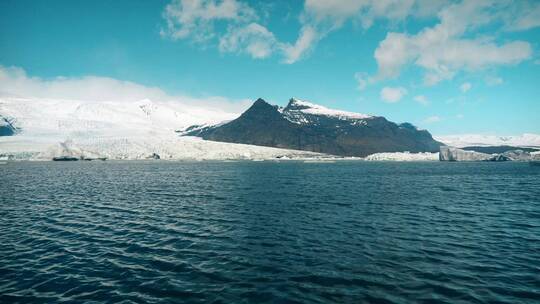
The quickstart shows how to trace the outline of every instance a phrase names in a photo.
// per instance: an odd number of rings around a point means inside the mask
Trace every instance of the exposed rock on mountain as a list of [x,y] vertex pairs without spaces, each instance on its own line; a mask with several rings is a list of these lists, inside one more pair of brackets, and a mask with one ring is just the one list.
[[2,116],[0,116],[0,136],[11,136],[15,134],[17,130],[18,129],[14,126],[12,121]]
[[293,98],[285,108],[271,105],[259,98],[253,105],[238,118],[227,123],[212,127],[202,126],[193,126],[185,130],[184,135],[198,136],[208,140],[302,150],[345,156],[358,156],[363,157],[374,153],[385,152],[437,152],[442,144],[434,140],[428,131],[418,129],[409,123],[397,124],[389,121],[382,117],[334,110]]

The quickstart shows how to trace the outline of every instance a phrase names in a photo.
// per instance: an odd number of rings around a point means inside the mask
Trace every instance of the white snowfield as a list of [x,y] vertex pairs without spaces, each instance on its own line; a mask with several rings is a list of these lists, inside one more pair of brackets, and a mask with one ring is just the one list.
[[521,147],[540,147],[540,134],[534,134],[526,133],[518,136],[506,136],[484,135],[473,134],[457,135],[434,136],[435,139],[449,146],[458,147],[458,148],[470,146],[498,146],[503,145]]
[[29,136],[74,136],[78,137],[97,134],[110,135],[120,134],[125,135],[136,135],[146,132],[161,132],[168,133],[192,125],[206,123],[215,123],[236,118],[239,114],[226,112],[216,109],[196,107],[174,101],[166,102],[162,101],[156,102],[147,99],[131,102],[100,101],[92,102],[87,101],[32,98],[5,98],[0,98],[0,114],[7,118],[13,118],[15,126],[23,130],[22,135]]
[[103,157],[110,159],[144,159],[156,153],[163,159],[192,159],[196,160],[217,159],[265,159],[281,157],[293,158],[314,157],[321,154],[308,152],[247,145],[213,142],[191,137],[181,137],[175,132],[195,124],[214,124],[236,118],[239,113],[228,113],[218,109],[202,108],[173,101],[167,102],[155,102],[147,99],[130,103],[109,101],[105,102],[93,102],[72,100],[2,97],[0,101],[0,115],[13,119],[15,127],[20,128],[21,132],[17,135],[0,137],[0,154],[12,155],[17,159],[50,160],[54,157],[69,156],[92,158]]

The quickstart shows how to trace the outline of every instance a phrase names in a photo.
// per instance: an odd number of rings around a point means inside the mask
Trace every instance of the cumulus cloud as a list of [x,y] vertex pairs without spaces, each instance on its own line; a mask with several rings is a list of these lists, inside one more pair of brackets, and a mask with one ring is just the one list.
[[[315,44],[330,33],[342,27],[346,22],[350,20],[361,25],[365,29],[370,28],[375,21],[380,19],[391,22],[399,22],[405,20],[408,16],[423,17],[434,15],[443,5],[448,4],[448,0],[337,0],[330,1],[324,0],[305,0],[304,9],[301,16],[301,20],[303,31],[307,28],[310,29],[310,37],[317,37],[317,39],[304,39],[304,47],[296,49],[296,52],[301,54],[314,47]],[[296,58],[302,57],[297,55],[289,59],[288,63],[294,62]]]
[[464,83],[460,86],[460,88],[461,92],[465,93],[469,91],[472,87],[471,83],[467,82],[466,82]]
[[295,62],[301,58],[312,46],[318,39],[318,35],[316,31],[310,26],[305,26],[300,33],[299,37],[295,44],[287,44],[282,46],[285,56],[284,62],[290,64]]
[[331,1],[325,0],[306,0],[304,7],[304,17],[312,18],[312,22],[323,23],[334,28],[339,28],[348,20],[358,21],[364,29],[371,27],[375,20],[382,19],[395,22],[402,21],[409,16],[422,17],[428,17],[433,15],[450,2],[447,0],[335,0]]
[[398,76],[405,65],[412,63],[425,71],[424,78],[424,83],[430,86],[443,80],[452,78],[460,70],[473,71],[493,66],[516,64],[531,57],[532,53],[531,45],[524,41],[513,41],[497,45],[492,39],[484,38],[469,38],[466,34],[479,27],[492,23],[497,20],[497,15],[492,11],[497,9],[499,4],[487,0],[465,1],[445,7],[438,15],[439,23],[432,27],[425,28],[415,35],[404,33],[390,32],[373,53],[378,65],[377,80]]
[[430,102],[429,101],[424,95],[418,95],[413,98],[413,99],[420,104],[425,105],[423,106],[429,105]]
[[234,100],[218,96],[211,96],[202,98],[184,95],[171,95],[156,87],[151,87],[127,81],[118,80],[113,78],[93,76],[75,77],[59,77],[48,79],[28,76],[22,68],[16,67],[6,67],[0,66],[0,97],[46,98],[55,99],[76,100],[92,102],[105,102],[109,101],[132,102],[147,99],[158,101],[167,101],[223,110],[228,112],[239,113],[246,109],[252,101],[246,99]]
[[[196,43],[206,45],[216,42],[221,53],[230,53],[247,54],[256,59],[267,58],[276,53],[283,57],[283,62],[289,64],[293,63],[301,59],[319,39],[321,33],[307,23],[302,26],[296,41],[292,43],[281,41],[266,27],[260,24],[260,18],[257,11],[244,2],[237,0],[174,0],[165,7],[163,14],[166,25],[161,31],[161,35],[174,40],[189,39]],[[215,25],[219,22],[226,24],[226,31]]]
[[222,52],[236,52],[240,53],[244,52],[249,54],[254,58],[265,58],[271,55],[274,51],[277,41],[273,34],[264,27],[256,23],[252,23],[242,28],[232,28],[220,39],[219,48]]
[[396,77],[405,65],[412,62],[426,71],[424,81],[428,84],[434,84],[442,80],[452,78],[459,70],[474,70],[494,65],[519,63],[531,55],[530,43],[522,41],[513,41],[497,45],[492,39],[474,38],[471,31],[488,24],[502,24],[506,31],[526,30],[540,25],[540,3],[527,1],[465,0],[459,2],[446,0],[305,0],[303,9],[298,18],[300,24],[296,40],[289,42],[280,40],[261,20],[265,12],[243,0],[174,0],[165,7],[163,14],[165,25],[161,32],[162,36],[175,40],[186,39],[204,45],[215,43],[221,52],[243,53],[259,59],[278,54],[284,63],[291,64],[303,58],[323,39],[330,33],[340,28],[349,21],[366,29],[370,28],[377,20],[392,24],[402,22],[409,18],[438,17],[439,24],[429,27],[414,35],[403,33],[390,32],[374,53],[380,69],[374,80]]
[[227,21],[235,23],[246,22],[258,19],[256,11],[244,3],[234,0],[224,0],[220,1],[212,0],[174,0],[166,6],[163,15],[166,22],[166,28],[161,30],[161,35],[169,37],[173,39],[182,39],[190,37],[197,41],[203,41],[212,38],[215,34],[215,23],[218,21]]
[[405,88],[401,87],[385,87],[381,90],[380,94],[380,98],[384,101],[388,103],[394,103],[398,102],[407,94],[407,90]]
[[515,31],[526,30],[540,26],[540,2],[518,1],[513,9],[511,8],[506,11],[505,20],[508,23],[507,30],[511,31]]
[[503,30],[525,30],[540,26],[540,2],[529,1],[465,0],[459,2],[447,0],[306,0],[302,20],[304,24],[309,24],[318,31],[321,38],[330,32],[340,28],[349,20],[359,24],[365,29],[370,28],[376,20],[392,23],[401,22],[409,18],[438,17],[439,24],[425,29],[415,35],[390,32],[375,51],[375,58],[379,66],[378,75],[372,79],[374,81],[398,76],[404,65],[412,62],[426,71],[424,79],[426,84],[434,84],[445,79],[451,79],[459,70],[476,70],[495,65],[502,65],[518,63],[530,57],[532,53],[530,43],[523,41],[514,41],[497,45],[492,39],[480,38],[470,38],[468,34],[482,26],[496,23],[503,26]]
[[[311,0],[306,0],[300,18],[300,28],[297,40],[293,42],[287,42],[277,39],[274,33],[260,23],[259,12],[245,1],[237,0],[174,0],[164,8],[163,16],[166,25],[161,31],[161,35],[174,40],[189,39],[193,42],[206,45],[216,40],[220,52],[246,53],[254,58],[266,58],[276,53],[283,57],[283,62],[289,64],[294,63],[301,59],[322,39],[331,32],[339,28],[348,20],[353,20],[360,23],[365,28],[369,28],[376,19],[397,20],[404,20],[408,15],[425,16],[435,13],[447,0],[387,0],[383,1],[371,0],[337,0],[333,1]],[[216,23],[225,23],[227,29],[224,33]]]
[[[273,33],[264,26],[258,23],[259,17],[256,11],[245,2],[234,0],[174,0],[165,7],[163,15],[167,26],[161,30],[161,35],[175,40],[188,39],[197,43],[206,45],[215,41],[220,52],[241,53],[247,54],[256,59],[267,58],[280,48],[279,43]],[[227,25],[225,31],[216,25],[219,21]]]

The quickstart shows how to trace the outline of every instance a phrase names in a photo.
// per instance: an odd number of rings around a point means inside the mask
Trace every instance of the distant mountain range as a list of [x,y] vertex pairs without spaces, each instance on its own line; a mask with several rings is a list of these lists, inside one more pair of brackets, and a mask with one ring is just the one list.
[[409,123],[396,124],[380,116],[373,116],[330,109],[318,105],[292,98],[286,107],[282,108],[268,103],[262,99],[256,100],[252,106],[236,119],[229,122],[213,126],[191,126],[184,131],[184,135],[197,136],[208,140],[301,150],[345,156],[356,156],[363,157],[374,153],[385,152],[438,152],[442,143],[434,140],[428,131],[418,129]]

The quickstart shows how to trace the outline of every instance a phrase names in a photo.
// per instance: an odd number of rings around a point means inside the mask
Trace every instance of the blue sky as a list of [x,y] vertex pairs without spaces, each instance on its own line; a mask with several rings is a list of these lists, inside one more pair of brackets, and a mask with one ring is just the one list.
[[159,88],[172,95],[180,94],[197,97],[220,96],[228,100],[256,99],[260,97],[283,106],[293,96],[338,109],[385,116],[396,122],[409,121],[438,135],[472,133],[507,135],[526,133],[540,133],[540,1],[511,1],[479,0],[472,1],[418,0],[392,1],[358,0],[325,1],[321,0],[267,2],[235,0],[184,1],[49,1],[4,0],[0,2],[0,66],[22,68],[28,77],[38,77],[44,80],[66,77],[102,76]]

